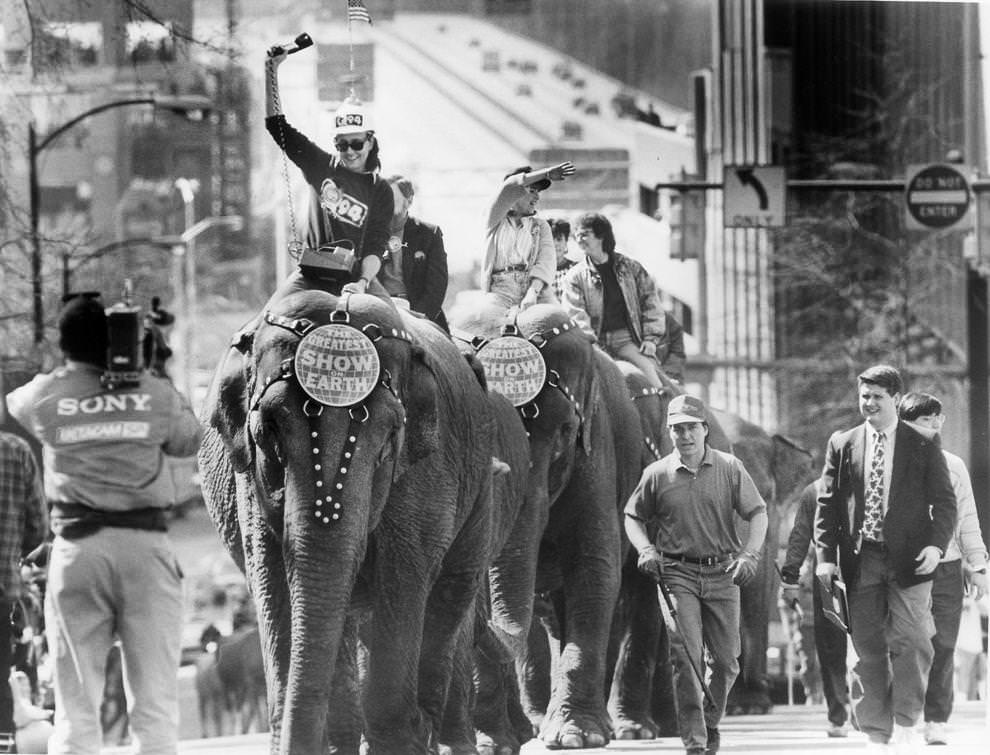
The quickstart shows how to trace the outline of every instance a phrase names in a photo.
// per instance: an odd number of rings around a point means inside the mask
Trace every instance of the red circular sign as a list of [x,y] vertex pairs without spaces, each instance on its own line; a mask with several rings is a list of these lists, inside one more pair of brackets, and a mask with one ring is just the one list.
[[374,346],[368,336],[348,325],[335,323],[318,327],[306,334],[299,343],[294,362],[296,377],[304,391],[312,398],[320,403],[335,407],[352,406],[367,397],[377,384],[380,372],[380,359]]

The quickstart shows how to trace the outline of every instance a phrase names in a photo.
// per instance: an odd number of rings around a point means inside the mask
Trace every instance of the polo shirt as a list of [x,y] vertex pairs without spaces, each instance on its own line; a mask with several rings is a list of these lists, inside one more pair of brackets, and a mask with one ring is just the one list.
[[656,528],[655,546],[662,552],[699,558],[734,554],[741,549],[741,542],[736,532],[734,514],[748,521],[767,507],[750,476],[739,459],[730,454],[708,447],[698,472],[692,471],[682,464],[676,451],[651,464],[644,470],[639,483],[625,506],[624,513],[647,523],[648,529]]

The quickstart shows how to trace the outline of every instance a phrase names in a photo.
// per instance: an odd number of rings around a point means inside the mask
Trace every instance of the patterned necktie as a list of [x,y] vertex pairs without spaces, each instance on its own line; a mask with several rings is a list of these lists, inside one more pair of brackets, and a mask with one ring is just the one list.
[[865,539],[877,541],[882,539],[884,481],[885,433],[877,433],[874,444],[874,448],[868,483],[865,505],[865,512],[862,533]]

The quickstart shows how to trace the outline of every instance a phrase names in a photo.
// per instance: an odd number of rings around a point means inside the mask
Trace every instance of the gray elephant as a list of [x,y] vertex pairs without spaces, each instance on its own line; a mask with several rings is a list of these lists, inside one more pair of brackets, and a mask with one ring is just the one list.
[[[471,620],[473,602],[489,561],[493,510],[492,457],[508,461],[514,475],[526,473],[526,439],[521,423],[500,425],[489,398],[449,338],[435,326],[367,294],[338,297],[318,290],[289,294],[242,332],[220,365],[205,403],[206,435],[199,459],[207,507],[227,549],[245,572],[257,606],[268,688],[273,754],[358,753],[363,734],[370,753],[423,753],[435,750],[458,632]],[[358,685],[357,632],[362,616],[369,617],[361,632],[367,646],[367,669]]]
[[530,466],[526,505],[541,513],[536,552],[520,546],[497,557],[490,571],[492,626],[517,660],[526,658],[532,608],[519,615],[509,610],[521,592],[554,594],[559,631],[552,659],[552,682],[546,710],[528,710],[544,744],[553,748],[603,747],[612,737],[603,691],[606,686],[606,652],[611,620],[619,586],[621,543],[618,511],[636,484],[640,470],[638,418],[615,363],[575,326],[563,310],[555,305],[534,305],[506,320],[505,310],[483,298],[450,311],[451,333],[476,344],[498,336],[507,323],[511,334],[537,347],[548,372],[536,395],[520,407],[529,436]]

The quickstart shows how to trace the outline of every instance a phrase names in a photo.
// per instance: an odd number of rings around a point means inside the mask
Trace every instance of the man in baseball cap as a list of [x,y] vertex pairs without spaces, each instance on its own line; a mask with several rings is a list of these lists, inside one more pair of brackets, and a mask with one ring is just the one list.
[[[676,616],[664,611],[673,662],[678,729],[687,753],[699,755],[719,752],[720,745],[719,723],[724,714],[728,694],[739,672],[738,658],[741,652],[739,587],[755,577],[768,522],[766,505],[739,458],[707,446],[709,427],[704,401],[683,393],[669,402],[667,422],[675,450],[647,467],[624,510],[625,529],[633,546],[638,550],[638,569],[658,583],[677,609]],[[750,523],[744,546],[735,528],[736,514]]]
[[689,422],[698,422],[703,423],[707,426],[707,418],[705,406],[701,399],[687,394],[683,394],[674,397],[669,403],[667,422],[668,426]]

